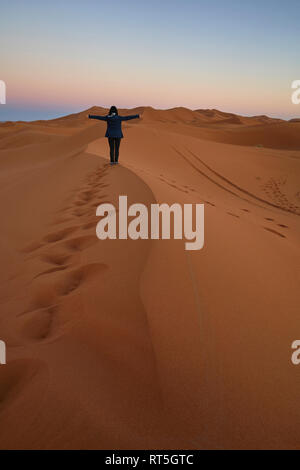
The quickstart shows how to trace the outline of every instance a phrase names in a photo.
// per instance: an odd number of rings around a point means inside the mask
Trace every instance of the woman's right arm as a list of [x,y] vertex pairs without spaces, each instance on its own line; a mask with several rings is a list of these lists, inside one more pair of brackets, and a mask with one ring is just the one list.
[[89,116],[88,114],[88,118],[91,119],[96,119],[104,121],[107,121],[107,116],[90,115]]

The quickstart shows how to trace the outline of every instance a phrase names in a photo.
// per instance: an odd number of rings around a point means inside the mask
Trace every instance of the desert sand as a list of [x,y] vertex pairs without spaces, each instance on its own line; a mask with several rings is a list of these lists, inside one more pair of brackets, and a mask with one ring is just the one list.
[[[157,110],[150,107],[120,110],[121,114],[143,113],[143,119],[124,123],[119,166],[110,167],[104,122],[87,120],[86,114],[105,114],[105,108],[94,107],[80,113],[49,121],[0,123],[0,213],[1,217],[0,338],[7,344],[7,364],[0,367],[0,449],[189,449],[300,448],[300,368],[291,363],[291,342],[300,338],[299,292],[300,176],[300,122],[276,120],[265,116],[245,117],[214,110],[191,110],[183,108]],[[202,250],[190,253],[184,249],[184,240],[99,240],[96,236],[96,207],[103,202],[117,203],[119,194],[127,194],[129,203],[205,203],[205,244]]]

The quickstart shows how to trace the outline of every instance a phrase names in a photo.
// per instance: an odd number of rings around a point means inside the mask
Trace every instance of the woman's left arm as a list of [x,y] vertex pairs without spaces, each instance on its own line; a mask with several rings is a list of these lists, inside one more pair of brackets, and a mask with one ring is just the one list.
[[135,119],[140,117],[139,114],[135,114],[137,115],[122,116],[121,115],[121,120],[124,121]]

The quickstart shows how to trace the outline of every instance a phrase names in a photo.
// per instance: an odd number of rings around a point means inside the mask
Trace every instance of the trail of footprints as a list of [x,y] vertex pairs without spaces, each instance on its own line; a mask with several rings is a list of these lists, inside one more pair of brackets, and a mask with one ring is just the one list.
[[287,197],[282,190],[282,189],[286,183],[286,179],[282,177],[278,178],[271,177],[262,187],[263,190],[272,200],[283,208],[289,210],[293,212],[299,213],[300,207],[290,202]]
[[40,240],[22,250],[28,255],[27,262],[37,258],[45,264],[45,269],[34,274],[29,287],[32,292],[28,307],[18,315],[22,320],[21,334],[25,340],[37,341],[50,340],[58,334],[58,318],[61,305],[66,299],[70,299],[72,295],[79,295],[87,280],[97,279],[104,274],[109,267],[102,263],[93,263],[82,265],[80,261],[80,254],[85,250],[97,242],[95,231],[97,221],[94,208],[106,199],[105,189],[108,185],[103,180],[106,174],[108,166],[104,165],[95,172],[89,175],[85,185],[75,196],[71,196],[69,204],[59,211],[53,224],[57,225],[75,222],[70,226],[48,233]]
[[[200,195],[199,191],[195,188],[187,185],[180,185],[174,180],[169,179],[161,173],[157,178],[164,183],[182,192],[187,193],[194,192]],[[274,199],[278,202],[280,202],[283,206],[292,210],[296,210],[300,209],[299,207],[289,203],[287,203],[287,198],[281,192],[279,196],[279,185],[285,183],[285,181],[278,181],[274,183],[272,177],[269,184],[272,188],[275,187],[275,193],[279,199]],[[273,227],[266,226],[262,226],[263,229],[269,232],[282,238],[286,238],[285,234],[280,232],[279,230],[285,230],[289,228],[288,226],[282,223],[277,222],[272,218],[267,217],[263,220],[265,221],[273,223]],[[227,211],[227,215],[239,219],[243,213],[251,213],[250,209],[244,208],[240,208],[241,214],[236,214],[230,211]],[[204,203],[210,205],[208,206],[216,207],[215,203],[209,201],[202,198]],[[147,171],[139,169],[141,171],[147,173]],[[257,179],[261,179],[258,176]],[[279,227],[279,229],[276,228]]]

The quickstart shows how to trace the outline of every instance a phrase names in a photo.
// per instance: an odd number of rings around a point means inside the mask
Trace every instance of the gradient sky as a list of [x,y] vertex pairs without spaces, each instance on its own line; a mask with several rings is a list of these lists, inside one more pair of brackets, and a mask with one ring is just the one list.
[[300,106],[291,103],[291,82],[300,78],[299,46],[300,42],[300,0],[119,0],[43,0],[0,0],[0,79],[7,83],[7,105],[0,105],[0,120],[7,120],[49,118],[81,110],[94,105],[128,107],[148,105],[161,109],[183,105],[192,109],[213,108],[247,115],[264,114],[286,118],[300,116]]

